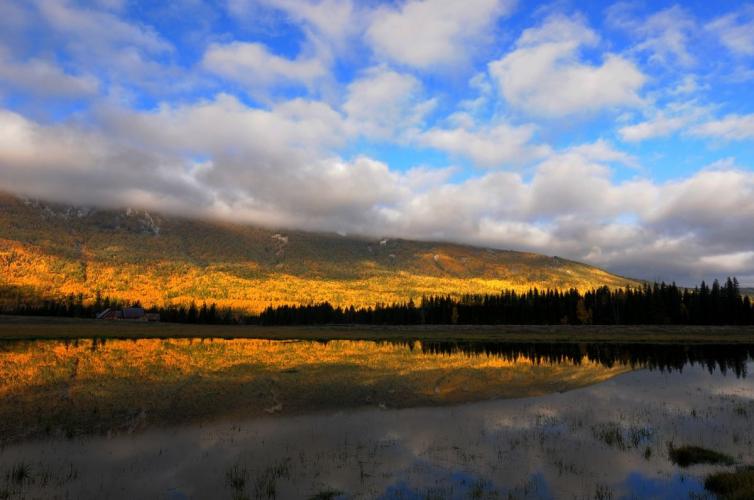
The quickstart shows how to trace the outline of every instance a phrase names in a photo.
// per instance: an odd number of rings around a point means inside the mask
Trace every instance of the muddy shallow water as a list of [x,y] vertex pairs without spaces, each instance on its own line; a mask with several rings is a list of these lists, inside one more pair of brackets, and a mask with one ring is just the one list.
[[[174,424],[152,419],[142,400],[154,389],[124,392],[121,384],[98,380],[104,371],[131,384],[133,373],[112,365],[123,355],[116,343],[114,351],[56,351],[14,345],[14,367],[21,371],[19,353],[48,359],[42,383],[6,385],[2,403],[32,401],[39,406],[39,394],[50,396],[50,387],[67,389],[64,408],[79,408],[94,401],[111,409],[133,396],[132,406],[147,414],[130,426],[99,427],[93,433],[34,435],[8,442],[0,451],[0,498],[319,498],[674,498],[705,497],[703,477],[722,466],[694,466],[683,470],[668,461],[668,443],[700,445],[727,453],[740,464],[754,464],[754,380],[746,375],[754,370],[747,348],[703,348],[572,346],[568,347],[423,345],[381,346],[366,342],[343,345],[297,345],[299,352],[282,345],[218,344],[217,361],[188,369],[191,347],[153,344],[152,355],[183,362],[181,371],[138,368],[145,378],[155,374],[176,386],[196,383],[200,390],[179,393],[192,398],[218,383],[240,378],[245,383],[233,386],[246,396],[273,380],[280,408],[270,408],[269,392],[248,403],[231,397],[211,401],[237,405]],[[60,387],[55,362],[69,363],[74,353],[76,380]],[[295,387],[300,385],[300,399],[328,404],[295,407]],[[262,346],[267,365],[248,361]],[[77,393],[99,387],[98,398],[88,399]],[[93,352],[101,362],[86,370]],[[327,384],[335,384],[339,393],[327,395]],[[182,401],[172,411],[193,407]],[[341,408],[332,405],[349,396]],[[336,371],[320,364],[327,359]],[[524,398],[527,381],[532,395]]]

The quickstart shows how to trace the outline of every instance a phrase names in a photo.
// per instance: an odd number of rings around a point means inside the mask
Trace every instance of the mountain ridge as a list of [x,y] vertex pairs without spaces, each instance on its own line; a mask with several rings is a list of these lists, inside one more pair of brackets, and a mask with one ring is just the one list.
[[185,218],[132,209],[115,210],[71,206],[2,194],[0,198],[0,267],[3,271],[0,285],[42,296],[80,294],[90,301],[97,293],[128,301],[139,300],[146,305],[162,305],[204,301],[248,312],[258,312],[268,305],[297,304],[327,301],[335,305],[371,306],[376,304],[416,300],[425,295],[485,293],[498,293],[504,289],[526,290],[530,288],[588,289],[604,285],[612,287],[639,286],[639,282],[581,263],[558,257],[452,243],[344,235],[259,227],[214,220]]

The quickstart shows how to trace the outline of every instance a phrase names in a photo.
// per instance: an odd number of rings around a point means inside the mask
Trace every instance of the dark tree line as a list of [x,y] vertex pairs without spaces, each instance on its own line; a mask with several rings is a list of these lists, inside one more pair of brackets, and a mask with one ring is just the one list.
[[[674,284],[657,283],[637,289],[611,289],[604,287],[582,293],[574,289],[566,291],[533,289],[525,293],[505,291],[495,295],[465,295],[460,298],[445,296],[423,297],[418,305],[411,301],[404,303],[362,308],[348,307],[334,307],[328,303],[296,306],[267,307],[259,316],[240,315],[229,309],[220,309],[213,303],[151,307],[148,312],[160,313],[160,321],[181,323],[212,324],[310,325],[325,324],[417,325],[422,324],[548,324],[646,325],[651,324],[728,325],[754,325],[754,307],[749,297],[741,294],[737,280],[729,277],[722,286],[716,279],[711,286],[703,282],[694,289],[680,288]],[[10,290],[5,290],[6,305],[0,313],[18,315],[92,318],[107,308],[141,307],[139,302],[129,303],[97,295],[94,301],[86,302],[82,294],[56,298],[38,298],[32,301],[17,294],[15,300],[8,301]]]
[[716,279],[711,287],[703,282],[693,290],[680,288],[674,284],[657,283],[638,289],[611,289],[603,287],[582,294],[574,289],[567,291],[533,289],[525,293],[505,291],[497,295],[466,295],[458,299],[447,296],[423,297],[419,305],[412,302],[364,308],[348,308],[334,307],[328,303],[298,306],[269,307],[259,317],[259,324],[268,325],[354,324],[563,324],[638,325],[661,324],[718,325],[754,325],[754,310],[750,298],[741,294],[737,280],[729,277],[722,286]]
[[451,354],[459,352],[471,355],[488,355],[515,362],[522,355],[536,364],[549,363],[567,363],[576,365],[581,364],[584,359],[609,367],[620,365],[635,367],[642,367],[664,371],[682,371],[686,365],[696,365],[706,367],[711,374],[718,370],[724,374],[731,370],[738,377],[745,377],[747,373],[747,364],[754,355],[754,344],[708,344],[698,345],[638,343],[623,343],[511,342],[500,342],[421,340],[421,349],[425,352],[437,354]]
[[[133,303],[102,296],[98,294],[93,302],[86,302],[82,294],[71,294],[61,298],[47,298],[30,301],[18,298],[14,301],[14,305],[3,307],[1,313],[24,316],[42,316],[84,318],[94,318],[99,313],[107,309],[119,310],[129,307],[142,307],[139,301]],[[158,313],[161,321],[180,323],[207,324],[232,324],[246,321],[245,317],[236,315],[229,309],[219,309],[215,303],[198,305],[193,302],[188,306],[176,305],[148,308],[145,312]]]

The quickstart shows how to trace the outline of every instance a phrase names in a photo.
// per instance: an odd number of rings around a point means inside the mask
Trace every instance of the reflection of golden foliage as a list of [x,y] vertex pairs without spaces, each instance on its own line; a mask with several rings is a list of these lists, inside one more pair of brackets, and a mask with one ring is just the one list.
[[111,340],[103,344],[90,341],[67,343],[53,341],[13,343],[0,352],[0,398],[5,402],[0,408],[0,434],[11,439],[38,434],[45,429],[62,429],[72,432],[95,432],[126,427],[143,412],[151,423],[164,423],[224,414],[258,415],[267,412],[298,413],[312,410],[382,404],[393,407],[464,402],[493,398],[543,394],[593,384],[628,370],[624,367],[607,368],[584,359],[581,365],[536,363],[526,358],[508,360],[494,356],[444,355],[425,353],[418,342],[412,346],[362,341],[331,341],[325,344],[307,341],[144,339],[135,341]]
[[532,287],[565,289],[573,287],[582,291],[604,285],[620,287],[637,283],[592,267],[566,260],[527,253],[475,248],[459,245],[390,240],[380,242],[329,235],[290,231],[281,236],[279,232],[252,227],[150,216],[149,221],[160,225],[159,236],[144,230],[142,218],[115,212],[100,212],[84,217],[48,214],[36,206],[27,206],[13,198],[0,196],[0,286],[31,289],[53,296],[82,293],[88,302],[98,293],[127,301],[139,300],[146,305],[186,304],[206,301],[241,311],[258,312],[269,305],[298,304],[327,301],[335,305],[358,307],[420,299],[422,295],[498,293],[503,289],[525,291]]

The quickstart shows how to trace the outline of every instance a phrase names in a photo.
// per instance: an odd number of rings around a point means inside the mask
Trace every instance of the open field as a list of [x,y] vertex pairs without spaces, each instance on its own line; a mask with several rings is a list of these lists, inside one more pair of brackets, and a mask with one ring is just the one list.
[[115,322],[82,319],[0,316],[0,340],[46,339],[107,338],[235,338],[282,340],[345,340],[408,341],[416,339],[444,341],[516,342],[663,343],[754,343],[754,326],[699,326],[677,325],[642,326],[564,325],[496,325],[470,326],[462,325],[426,326],[366,326],[362,325],[332,326],[271,327],[226,325],[200,325],[165,323]]

